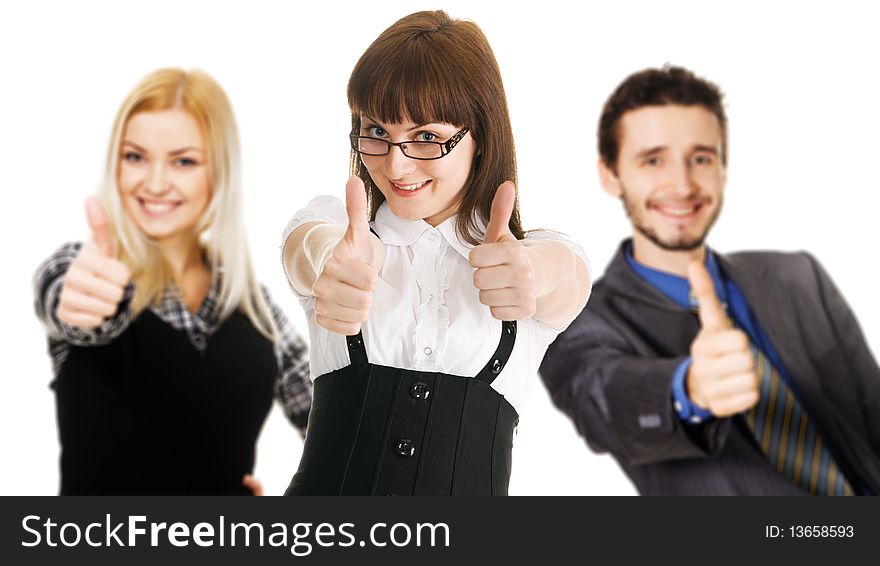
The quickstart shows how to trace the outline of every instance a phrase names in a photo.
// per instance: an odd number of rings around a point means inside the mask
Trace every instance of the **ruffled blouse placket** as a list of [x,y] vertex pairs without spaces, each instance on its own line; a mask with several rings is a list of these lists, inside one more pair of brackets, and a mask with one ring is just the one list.
[[447,253],[448,245],[438,230],[433,228],[422,233],[413,245],[413,270],[419,289],[419,303],[416,315],[416,331],[413,337],[414,366],[421,370],[430,371],[443,371],[441,360],[449,323],[449,314],[445,304],[445,294],[447,287],[447,268],[445,260]]

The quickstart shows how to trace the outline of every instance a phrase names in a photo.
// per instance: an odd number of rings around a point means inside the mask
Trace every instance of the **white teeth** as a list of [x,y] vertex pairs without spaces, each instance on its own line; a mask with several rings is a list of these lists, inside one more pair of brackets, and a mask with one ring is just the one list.
[[662,213],[674,216],[686,216],[692,214],[695,210],[694,207],[683,209],[659,208]]
[[149,213],[154,214],[161,214],[169,212],[177,207],[175,203],[154,203],[142,201],[142,205],[145,210]]
[[403,186],[402,185],[394,184],[395,187],[401,190],[409,191],[413,191],[418,189],[422,187],[426,182],[422,182],[420,183]]

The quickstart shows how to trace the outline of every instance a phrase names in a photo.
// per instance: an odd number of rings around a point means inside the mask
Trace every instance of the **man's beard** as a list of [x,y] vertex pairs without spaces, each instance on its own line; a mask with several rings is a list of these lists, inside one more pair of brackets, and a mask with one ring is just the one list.
[[702,246],[709,231],[716,221],[721,210],[723,202],[720,194],[718,198],[718,205],[702,233],[694,237],[680,236],[674,239],[662,239],[658,233],[645,222],[637,205],[626,197],[626,189],[621,192],[621,198],[626,213],[634,228],[645,237],[660,248],[667,251],[692,251]]

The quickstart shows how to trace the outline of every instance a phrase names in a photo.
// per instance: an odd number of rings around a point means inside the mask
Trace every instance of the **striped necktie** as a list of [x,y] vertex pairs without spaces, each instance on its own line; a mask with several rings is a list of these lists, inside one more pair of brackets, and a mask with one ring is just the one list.
[[[837,465],[821,435],[796,397],[768,358],[750,340],[750,349],[754,358],[754,370],[759,379],[759,401],[743,415],[761,450],[775,469],[811,495],[853,495],[853,489]],[[721,302],[732,328],[737,328],[744,332],[729,315],[728,304]],[[692,290],[689,299],[693,310],[698,312],[699,306]]]
[[825,442],[795,396],[767,357],[751,343],[750,347],[755,360],[755,371],[759,379],[760,394],[758,403],[744,414],[745,419],[761,449],[775,469],[803,488],[811,495],[853,495],[853,490],[831,455]]

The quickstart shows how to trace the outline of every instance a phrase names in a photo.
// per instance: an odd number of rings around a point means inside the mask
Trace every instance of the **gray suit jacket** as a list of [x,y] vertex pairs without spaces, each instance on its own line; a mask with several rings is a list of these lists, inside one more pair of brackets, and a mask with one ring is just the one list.
[[[556,405],[569,416],[594,451],[611,452],[642,494],[805,494],[802,490],[772,468],[755,443],[741,416],[710,420],[697,426],[682,423],[672,407],[671,384],[674,369],[687,355],[699,328],[699,319],[638,276],[626,262],[622,245],[603,278],[596,283],[587,307],[550,347],[539,371]],[[796,385],[802,403],[835,449],[837,460],[847,477],[880,495],[880,370],[847,303],[817,261],[806,253],[750,252],[718,257],[720,268],[740,288]]]

